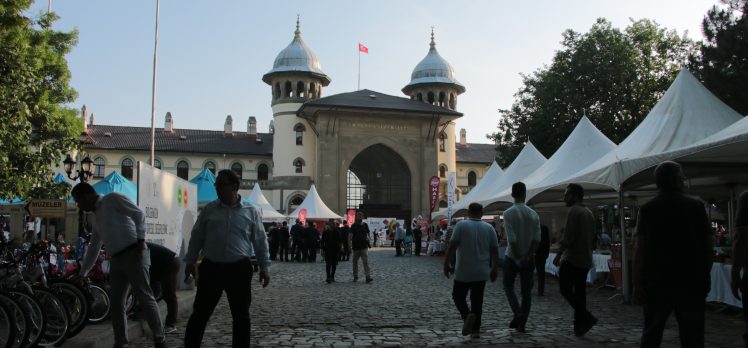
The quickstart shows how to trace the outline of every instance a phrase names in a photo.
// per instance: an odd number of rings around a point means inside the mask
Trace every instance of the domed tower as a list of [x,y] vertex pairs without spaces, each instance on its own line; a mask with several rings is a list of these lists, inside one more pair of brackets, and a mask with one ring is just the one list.
[[274,177],[291,176],[304,176],[313,177],[315,173],[315,153],[317,138],[306,120],[296,116],[296,112],[305,101],[321,98],[322,88],[328,85],[331,80],[321,69],[321,64],[315,55],[302,40],[298,16],[293,41],[278,54],[270,71],[263,76],[262,80],[271,86],[274,134],[273,143],[273,167]]
[[[433,29],[432,29],[429,53],[416,66],[411,75],[411,80],[401,91],[412,99],[453,110],[456,110],[457,96],[465,92],[465,87],[456,79],[454,69],[445,59],[441,57],[436,48]],[[437,134],[436,143],[439,162],[437,168],[440,177],[446,178],[446,173],[456,171],[455,122],[450,122],[441,134]]]

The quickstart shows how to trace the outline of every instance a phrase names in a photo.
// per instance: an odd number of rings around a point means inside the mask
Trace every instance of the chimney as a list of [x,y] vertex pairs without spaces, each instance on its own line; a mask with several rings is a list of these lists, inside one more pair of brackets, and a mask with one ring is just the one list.
[[231,115],[227,115],[224,126],[224,136],[233,136],[232,123],[232,119]]
[[460,144],[464,146],[465,144],[466,146],[466,131],[463,127],[461,130],[460,128]]
[[89,122],[89,126],[91,126],[95,125],[95,118],[94,113],[91,113],[90,119]]
[[257,135],[257,124],[256,119],[254,116],[250,116],[248,120],[247,127],[247,135],[250,137],[256,137]]
[[269,132],[270,134],[274,134],[274,122],[271,118],[269,126]]
[[87,112],[87,108],[85,104],[84,104],[81,109],[81,116],[83,123],[83,133],[86,133],[88,128],[88,122],[87,118],[88,118]]
[[168,133],[172,133],[174,132],[173,125],[173,118],[171,113],[169,112],[167,112],[165,118],[165,123],[164,127],[163,132]]

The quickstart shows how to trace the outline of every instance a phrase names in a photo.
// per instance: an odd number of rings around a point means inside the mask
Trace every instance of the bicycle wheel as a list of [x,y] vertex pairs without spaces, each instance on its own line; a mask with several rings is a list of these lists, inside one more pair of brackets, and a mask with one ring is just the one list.
[[89,311],[89,297],[77,286],[66,281],[55,281],[50,285],[50,290],[62,300],[70,316],[70,320],[67,335],[66,337],[69,338],[74,336],[83,330],[87,322]]
[[18,348],[23,346],[27,340],[30,333],[27,314],[24,311],[18,302],[8,295],[4,293],[0,293],[0,305],[4,305],[8,309],[10,317],[15,321],[16,330],[11,347]]
[[39,345],[46,346],[53,346],[61,343],[65,340],[69,323],[69,315],[63,302],[55,294],[48,290],[44,289],[34,289],[34,295],[45,313],[47,317],[47,325]]
[[34,347],[39,343],[45,331],[47,322],[45,313],[37,300],[32,296],[24,292],[13,290],[9,290],[5,292],[14,300],[18,303],[26,315],[28,324],[27,328],[28,336],[23,346],[28,347]]
[[0,347],[8,348],[12,348],[15,342],[16,328],[15,321],[11,314],[9,308],[4,304],[0,303]]
[[87,290],[90,295],[92,301],[91,302],[88,319],[88,323],[99,323],[105,320],[109,316],[111,305],[109,297],[106,291],[100,286],[93,284],[88,284]]

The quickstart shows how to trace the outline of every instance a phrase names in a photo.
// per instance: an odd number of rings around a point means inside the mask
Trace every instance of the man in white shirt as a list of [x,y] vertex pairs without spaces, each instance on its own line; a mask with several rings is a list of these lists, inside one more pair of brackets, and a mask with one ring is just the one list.
[[[514,315],[509,328],[514,328],[520,332],[524,332],[531,305],[531,292],[533,285],[533,272],[534,252],[541,238],[539,218],[538,214],[525,204],[526,192],[526,187],[524,183],[518,182],[512,185],[512,196],[515,202],[513,206],[504,212],[504,226],[508,242],[508,246],[503,263],[503,284],[507,298]],[[521,308],[514,290],[515,279],[519,273],[520,278],[522,302]]]
[[86,276],[93,266],[103,245],[106,245],[107,251],[111,256],[109,279],[111,290],[111,315],[115,341],[114,347],[128,347],[127,322],[125,307],[125,295],[130,285],[154,336],[155,347],[165,347],[165,336],[157,304],[152,293],[149,282],[150,255],[145,243],[145,214],[126,196],[115,192],[102,196],[98,195],[90,184],[80,183],[73,188],[71,193],[80,210],[94,213],[92,244],[87,250],[80,271],[81,275]]

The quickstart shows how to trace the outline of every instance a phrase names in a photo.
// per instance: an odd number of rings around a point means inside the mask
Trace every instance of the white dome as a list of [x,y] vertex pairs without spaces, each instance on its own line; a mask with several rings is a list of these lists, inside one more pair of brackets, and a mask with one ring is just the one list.
[[415,67],[411,75],[411,81],[402,89],[406,94],[417,85],[424,84],[451,84],[459,90],[459,94],[465,92],[465,87],[456,79],[456,75],[453,68],[438,52],[435,47],[433,32],[432,33],[429,53]]
[[273,68],[263,76],[263,81],[270,84],[270,77],[275,74],[287,72],[308,72],[318,76],[324,80],[324,85],[329,84],[330,80],[328,76],[321,70],[321,65],[315,54],[308,47],[301,38],[301,34],[298,21],[294,37],[291,43],[278,54],[274,61]]

